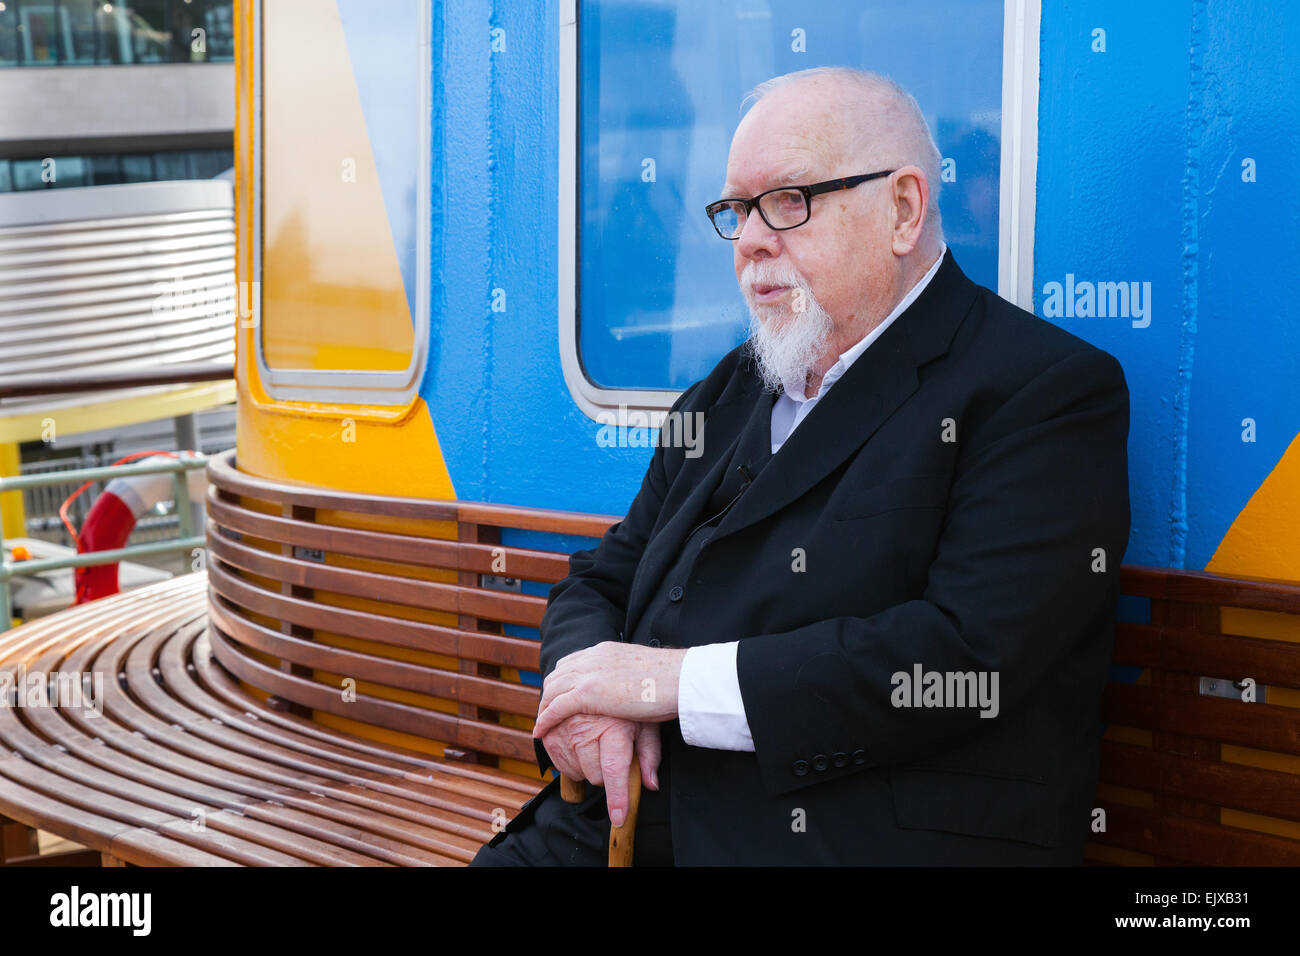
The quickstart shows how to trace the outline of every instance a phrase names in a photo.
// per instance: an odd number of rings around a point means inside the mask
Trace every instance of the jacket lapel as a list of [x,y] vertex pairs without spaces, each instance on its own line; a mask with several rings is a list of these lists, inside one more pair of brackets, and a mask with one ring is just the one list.
[[[766,450],[770,456],[770,412],[775,395],[762,393],[757,377],[751,373],[738,389],[734,397],[718,404],[708,411],[703,428],[704,453],[697,463],[684,465],[702,470],[700,477],[692,479],[682,474],[674,484],[674,489],[682,488],[684,496],[675,504],[673,494],[665,502],[662,514],[668,516],[663,524],[651,534],[637,568],[629,595],[625,633],[630,638],[655,589],[677,556],[690,531],[709,516],[703,513],[710,498],[724,480],[739,447],[757,447],[749,435],[768,442]],[[743,454],[737,461],[747,460]]]
[[973,304],[977,288],[958,268],[949,249],[937,273],[919,297],[860,356],[822,398],[759,475],[753,485],[722,522],[714,540],[754,524],[798,499],[857,451],[919,386],[918,367],[946,352],[958,325]]

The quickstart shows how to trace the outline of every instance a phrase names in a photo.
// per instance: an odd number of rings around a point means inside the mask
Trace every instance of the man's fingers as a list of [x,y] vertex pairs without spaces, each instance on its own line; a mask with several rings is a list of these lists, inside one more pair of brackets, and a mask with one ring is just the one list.
[[538,707],[538,718],[546,710],[552,700],[559,693],[558,683],[553,674],[544,681]]
[[533,737],[544,737],[565,720],[574,715],[582,712],[581,702],[576,692],[569,691],[554,698],[539,713],[533,732]]
[[586,780],[597,786],[604,786],[604,779],[602,774],[601,749],[599,742],[594,740],[589,742],[576,745],[575,752],[581,767],[581,778]]
[[542,738],[543,745],[558,772],[573,779],[581,779],[581,767],[572,749],[568,744],[565,733],[556,731]]
[[641,723],[638,727],[635,743],[635,749],[640,765],[643,784],[650,789],[659,790],[657,771],[661,759],[662,747],[659,724],[655,723]]
[[567,688],[566,683],[562,677],[559,678],[553,673],[544,680],[538,708],[538,718],[546,710],[554,698]]
[[600,762],[606,791],[607,805],[611,823],[615,826],[622,826],[626,819],[629,803],[628,773],[633,753],[633,743],[629,736],[618,728],[613,728],[601,737]]
[[543,680],[541,696],[538,711],[539,715],[556,697],[573,689],[577,678],[582,672],[575,664],[574,659],[583,653],[576,652],[561,660],[547,677]]

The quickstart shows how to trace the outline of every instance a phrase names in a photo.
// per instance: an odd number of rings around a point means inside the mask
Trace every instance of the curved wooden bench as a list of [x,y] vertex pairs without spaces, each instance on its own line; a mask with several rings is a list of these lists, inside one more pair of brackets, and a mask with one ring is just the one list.
[[[365,495],[262,479],[239,472],[230,453],[210,462],[208,570],[37,620],[0,637],[0,669],[104,673],[105,718],[57,708],[0,710],[0,815],[82,842],[106,860],[148,864],[461,864],[540,787],[530,732],[537,702],[537,641],[547,586],[567,574],[569,538],[597,539],[617,517],[473,503]],[[1121,669],[1106,686],[1098,809],[1104,824],[1088,842],[1088,862],[1100,864],[1300,864],[1300,587],[1125,565],[1120,574],[1123,594],[1150,602],[1148,621],[1118,625],[1113,660]],[[1250,678],[1266,693],[1262,702],[1204,696],[1200,678],[1218,678],[1221,687]],[[31,858],[30,836],[14,825],[4,827],[0,853]]]
[[[32,622],[0,640],[0,666],[107,672],[108,719],[15,710],[2,729],[37,755],[2,771],[1,813],[132,862],[168,862],[112,842],[127,828],[166,836],[181,847],[245,864],[463,863],[541,787],[531,734],[540,688],[519,675],[539,668],[536,630],[545,608],[545,587],[567,574],[568,552],[500,543],[503,536],[541,532],[595,538],[617,518],[503,506],[365,495],[264,480],[238,471],[229,452],[209,464],[207,572]],[[94,762],[105,744],[114,749],[113,761]],[[203,829],[190,826],[196,812],[202,813]],[[171,862],[211,862],[191,855]]]
[[11,821],[53,832],[91,848],[108,860],[144,865],[453,865],[466,863],[493,832],[493,822],[510,817],[538,788],[538,782],[487,767],[454,764],[349,736],[294,715],[278,712],[243,689],[212,659],[204,574],[194,574],[83,606],[19,627],[0,640],[0,671],[102,675],[103,715],[77,707],[0,707],[0,812]]

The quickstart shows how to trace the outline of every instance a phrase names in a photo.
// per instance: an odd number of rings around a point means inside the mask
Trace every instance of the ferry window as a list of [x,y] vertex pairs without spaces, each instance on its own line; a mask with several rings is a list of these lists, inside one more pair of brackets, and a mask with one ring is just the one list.
[[422,371],[428,336],[428,101],[428,4],[387,4],[382,18],[363,0],[321,4],[313,0],[278,0],[261,4],[256,49],[262,123],[256,128],[255,229],[260,237],[256,266],[260,281],[258,360],[263,383],[275,398],[402,404],[412,399]]
[[588,382],[600,389],[680,390],[706,374],[724,353],[744,340],[748,314],[734,277],[731,244],[718,238],[702,210],[723,185],[727,154],[744,96],[754,85],[773,76],[814,66],[849,65],[889,75],[917,98],[945,161],[940,204],[946,241],[966,275],[989,288],[998,288],[998,258],[1004,14],[1003,0],[841,0],[813,3],[802,0],[580,0],[577,12],[577,346],[580,365]]

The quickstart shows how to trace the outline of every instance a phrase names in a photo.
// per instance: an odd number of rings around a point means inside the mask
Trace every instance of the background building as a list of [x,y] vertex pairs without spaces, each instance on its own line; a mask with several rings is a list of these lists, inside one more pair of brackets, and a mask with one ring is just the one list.
[[[50,381],[132,370],[143,372],[180,362],[229,363],[233,292],[192,296],[203,302],[165,313],[157,308],[159,283],[179,283],[212,291],[233,281],[233,200],[228,183],[188,184],[167,188],[125,185],[219,178],[233,166],[233,33],[231,0],[138,0],[124,4],[80,0],[1,0],[0,10],[0,178],[0,379],[48,377]],[[203,386],[137,387],[0,399],[0,473],[58,470],[102,464],[143,449],[195,445],[208,452],[233,445],[233,384],[210,382]],[[6,532],[72,543],[55,513],[72,486],[26,493],[23,512],[6,511]],[[31,415],[35,408],[58,409],[56,439],[48,441]],[[138,534],[151,538],[174,531],[175,516],[140,523]],[[94,494],[80,497],[72,513],[76,521]]]

